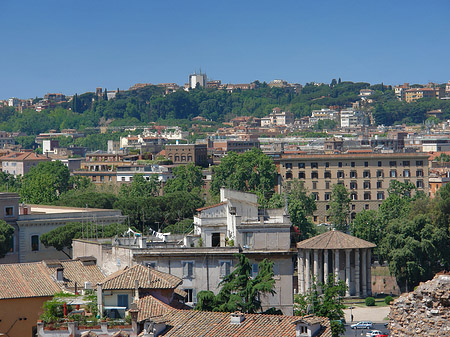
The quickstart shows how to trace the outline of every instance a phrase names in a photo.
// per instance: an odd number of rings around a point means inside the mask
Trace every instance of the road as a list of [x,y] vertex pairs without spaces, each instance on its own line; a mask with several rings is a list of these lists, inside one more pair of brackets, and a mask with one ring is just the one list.
[[379,330],[383,332],[384,333],[388,334],[388,330],[384,325],[384,323],[374,323],[372,329],[356,329],[354,330],[350,328],[351,324],[346,324],[345,326],[346,330],[345,335],[347,337],[365,337],[367,333],[373,330]]

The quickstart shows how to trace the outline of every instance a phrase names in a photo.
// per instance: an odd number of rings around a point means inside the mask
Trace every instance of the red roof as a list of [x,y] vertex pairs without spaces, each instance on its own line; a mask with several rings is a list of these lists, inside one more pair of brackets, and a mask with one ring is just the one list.
[[226,202],[223,202],[209,206],[207,206],[205,207],[196,209],[196,211],[200,212],[204,210],[220,206],[226,204]]

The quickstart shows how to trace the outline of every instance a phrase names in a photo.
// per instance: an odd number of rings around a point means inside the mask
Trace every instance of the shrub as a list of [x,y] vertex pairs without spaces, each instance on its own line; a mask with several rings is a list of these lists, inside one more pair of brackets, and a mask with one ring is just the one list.
[[372,297],[367,297],[365,300],[365,305],[368,306],[375,306],[375,299]]
[[384,302],[388,305],[393,301],[393,297],[391,296],[386,296],[384,300]]

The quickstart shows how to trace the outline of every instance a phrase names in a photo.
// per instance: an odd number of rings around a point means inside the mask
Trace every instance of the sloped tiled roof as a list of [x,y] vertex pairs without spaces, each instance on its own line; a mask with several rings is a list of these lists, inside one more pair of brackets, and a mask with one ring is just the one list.
[[142,321],[149,318],[160,316],[166,313],[171,310],[176,310],[176,309],[150,295],[139,299],[136,303],[139,310],[138,315],[138,322]]
[[[135,280],[138,280],[138,287],[142,289],[175,289],[182,281],[181,279],[175,276],[165,273],[156,270],[142,265],[136,265],[130,268],[126,267],[118,272],[112,274],[104,279],[102,283],[102,287],[104,290],[135,289]],[[152,279],[149,282],[149,273]]]
[[[65,261],[58,261],[64,269],[63,273],[65,286],[69,288],[74,288],[76,282],[79,289],[80,288],[84,287],[84,282],[90,282],[95,289],[96,284],[101,282],[105,277],[97,265],[84,265],[82,261],[76,260],[69,260]],[[55,267],[48,267],[52,265],[44,261],[49,272],[56,280],[57,268]]]
[[227,204],[227,202],[223,202],[219,203],[212,205],[196,209],[196,211],[200,212],[207,209],[213,208]]
[[43,155],[37,154],[33,152],[20,152],[18,153],[12,153],[2,157],[2,161],[37,161],[35,160],[49,161],[50,159]]
[[49,274],[45,265],[41,263],[22,263],[20,264],[0,264],[0,299],[22,298],[35,297],[43,297],[52,296],[56,293],[62,290]]
[[[243,322],[239,324],[231,324],[231,313],[209,312],[186,310],[169,310],[159,318],[165,322],[167,327],[161,334],[161,336],[184,337],[198,336],[209,337],[216,337],[237,336],[248,337],[275,336],[292,337],[296,336],[296,322],[301,317],[295,316],[272,315],[256,314],[245,314],[245,318]],[[332,337],[329,320],[326,318],[312,317],[310,318],[321,323],[322,328],[316,337]],[[305,317],[304,321],[310,319]]]
[[297,248],[306,249],[345,249],[368,248],[373,248],[377,245],[364,240],[344,233],[336,230],[332,230],[306,240],[297,243]]

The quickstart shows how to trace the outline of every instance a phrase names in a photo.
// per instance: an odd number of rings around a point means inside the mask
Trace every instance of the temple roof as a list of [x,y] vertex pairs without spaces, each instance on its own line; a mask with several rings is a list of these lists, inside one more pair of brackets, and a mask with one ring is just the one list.
[[336,230],[332,230],[319,235],[303,241],[297,243],[297,248],[304,249],[348,249],[369,248],[373,248],[377,246],[370,242],[364,240],[344,233]]

